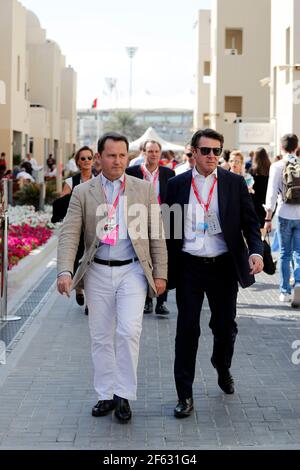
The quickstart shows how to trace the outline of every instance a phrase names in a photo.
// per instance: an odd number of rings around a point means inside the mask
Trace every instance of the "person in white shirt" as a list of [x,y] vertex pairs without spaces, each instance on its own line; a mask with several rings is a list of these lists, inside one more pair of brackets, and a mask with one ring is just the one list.
[[37,162],[36,159],[33,158],[29,152],[25,157],[24,162],[29,162],[31,164],[32,170],[38,171],[40,167]]
[[[281,150],[283,155],[283,159],[272,164],[270,169],[265,209],[267,210],[264,229],[268,232],[272,230],[272,216],[277,203],[278,228],[277,231],[279,240],[280,260],[280,294],[279,298],[281,302],[292,302],[292,307],[300,307],[300,204],[288,204],[284,202],[282,197],[283,185],[283,172],[288,162],[292,162],[300,161],[296,155],[298,144],[298,137],[294,134],[287,134],[281,138]],[[292,257],[294,261],[294,273],[295,285],[293,295],[290,283],[291,265]]]
[[[237,331],[236,310],[238,283],[244,288],[255,283],[254,275],[263,270],[263,245],[261,239],[259,224],[244,178],[219,167],[218,160],[222,153],[224,137],[213,129],[205,129],[195,132],[191,143],[196,165],[194,169],[169,180],[167,190],[166,202],[171,211],[176,210],[176,217],[170,217],[168,248],[169,256],[169,289],[176,288],[176,299],[178,311],[174,369],[178,400],[174,412],[175,418],[183,418],[189,416],[193,409],[193,385],[200,328],[200,315],[205,293],[207,297],[211,312],[210,326],[214,337],[214,343],[211,361],[218,374],[218,385],[227,394],[234,394],[234,381],[230,371]],[[184,234],[180,233],[184,227]]]
[[175,171],[176,176],[186,172],[194,168],[195,164],[195,159],[193,154],[192,151],[190,143],[188,143],[185,148],[184,153],[183,155],[186,160],[185,162],[176,166]]
[[30,163],[26,161],[24,161],[21,165],[20,170],[17,175],[16,178],[18,180],[22,180],[28,182],[35,182],[35,180],[31,173],[32,173],[32,167]]

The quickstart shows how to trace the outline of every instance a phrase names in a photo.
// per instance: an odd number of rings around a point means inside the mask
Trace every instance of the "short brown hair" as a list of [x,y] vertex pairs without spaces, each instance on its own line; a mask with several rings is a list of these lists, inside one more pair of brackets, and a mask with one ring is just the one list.
[[75,162],[77,166],[79,161],[79,160],[81,152],[86,151],[90,151],[92,156],[94,156],[93,151],[90,147],[86,146],[85,146],[81,148],[76,152],[74,159],[75,157]]

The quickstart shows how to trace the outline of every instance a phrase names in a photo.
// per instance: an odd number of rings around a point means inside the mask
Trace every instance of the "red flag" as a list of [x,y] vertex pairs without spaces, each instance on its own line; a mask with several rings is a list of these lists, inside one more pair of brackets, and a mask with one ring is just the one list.
[[92,104],[92,109],[97,109],[98,99],[97,98],[95,99],[94,100]]

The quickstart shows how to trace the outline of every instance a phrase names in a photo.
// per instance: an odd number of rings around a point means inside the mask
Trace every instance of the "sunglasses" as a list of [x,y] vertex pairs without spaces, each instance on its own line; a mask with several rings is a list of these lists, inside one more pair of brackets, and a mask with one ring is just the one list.
[[93,157],[91,156],[87,157],[80,157],[80,160],[83,161],[89,160],[89,161],[93,160]]
[[184,154],[189,158],[192,158],[193,157],[193,153],[191,152],[189,152],[187,153]]
[[200,150],[200,151],[203,156],[208,156],[213,150],[213,154],[218,157],[222,154],[223,149],[221,147],[217,148],[201,147],[195,147]]

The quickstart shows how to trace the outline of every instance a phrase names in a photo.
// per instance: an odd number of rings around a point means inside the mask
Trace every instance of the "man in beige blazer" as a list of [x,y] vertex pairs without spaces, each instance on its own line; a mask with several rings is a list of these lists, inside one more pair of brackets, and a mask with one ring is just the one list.
[[[59,237],[58,254],[58,278],[57,285],[59,293],[69,295],[83,278],[89,311],[89,321],[94,369],[94,385],[99,400],[92,410],[92,416],[104,416],[115,408],[115,415],[120,421],[125,422],[131,419],[131,410],[128,400],[136,400],[138,354],[144,306],[146,294],[153,296],[161,295],[166,290],[167,270],[167,253],[162,226],[160,210],[152,184],[124,174],[128,161],[128,140],[122,135],[115,133],[107,133],[97,143],[103,172],[97,177],[74,188],[67,215]],[[82,228],[84,232],[85,252],[80,266],[72,280],[74,262]]]

